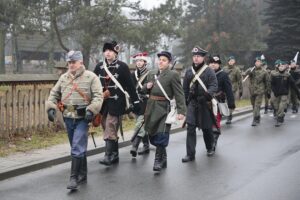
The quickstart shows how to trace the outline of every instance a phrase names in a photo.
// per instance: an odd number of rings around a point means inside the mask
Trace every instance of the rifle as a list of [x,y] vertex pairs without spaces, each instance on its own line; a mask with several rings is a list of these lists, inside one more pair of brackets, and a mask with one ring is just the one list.
[[173,70],[177,62],[177,60],[175,60],[171,68],[171,70]]
[[[249,75],[248,75],[241,81],[244,82],[248,79]],[[255,68],[255,66],[251,68],[250,72],[252,72]],[[247,71],[248,71],[248,70],[247,69]]]
[[131,139],[131,142],[133,142],[139,133],[145,122],[146,121],[143,121],[140,126],[133,135]]

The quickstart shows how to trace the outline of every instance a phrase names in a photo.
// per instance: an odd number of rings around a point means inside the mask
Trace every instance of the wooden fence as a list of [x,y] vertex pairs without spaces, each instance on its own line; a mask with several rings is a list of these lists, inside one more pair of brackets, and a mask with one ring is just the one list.
[[51,126],[48,120],[47,115],[45,111],[45,101],[47,100],[49,93],[51,89],[58,79],[58,76],[53,74],[33,74],[35,75],[27,74],[18,75],[0,75],[0,138],[4,138],[11,139],[15,134],[19,134],[28,133],[32,131],[42,131]]

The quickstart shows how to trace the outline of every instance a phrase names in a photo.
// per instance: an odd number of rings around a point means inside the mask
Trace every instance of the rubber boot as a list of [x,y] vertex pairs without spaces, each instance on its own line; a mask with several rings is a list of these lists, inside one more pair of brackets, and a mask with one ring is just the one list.
[[142,149],[138,152],[138,155],[148,154],[150,152],[149,143],[149,136],[147,133],[142,139],[143,145]]
[[105,142],[106,146],[106,149],[105,154],[103,159],[99,161],[99,163],[104,165],[109,166],[111,165],[111,159],[113,148],[113,143],[111,142],[114,142],[110,140],[106,140]]
[[226,124],[231,124],[232,122],[231,123],[232,119],[232,114],[230,114],[227,118]]
[[159,146],[157,146],[156,149],[155,157],[154,162],[153,171],[161,171],[162,167],[162,160],[163,148]]
[[163,168],[167,168],[167,152],[165,147],[163,147],[162,152],[162,162],[161,167]]
[[136,157],[137,155],[138,146],[139,146],[141,139],[142,138],[138,136],[136,137],[135,138],[132,144],[132,149],[131,147],[130,154],[133,156],[131,157]]
[[76,190],[78,186],[78,183],[77,183],[79,171],[81,164],[82,159],[80,158],[78,158],[72,157],[71,166],[71,173],[69,182],[67,186],[67,189],[74,190]]
[[114,164],[119,162],[119,153],[118,140],[114,141],[111,141],[112,143],[113,148],[112,153],[110,159],[111,164]]
[[79,184],[83,184],[87,182],[87,158],[85,155],[82,159],[82,160],[79,172],[78,179],[77,183]]

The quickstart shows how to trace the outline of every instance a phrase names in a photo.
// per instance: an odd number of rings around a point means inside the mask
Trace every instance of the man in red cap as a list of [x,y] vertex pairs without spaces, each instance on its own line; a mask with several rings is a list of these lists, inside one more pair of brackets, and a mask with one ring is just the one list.
[[137,91],[140,102],[141,110],[137,113],[136,118],[136,124],[134,133],[138,134],[137,135],[132,142],[132,147],[130,152],[133,157],[136,157],[139,144],[142,141],[144,145],[142,149],[138,152],[139,155],[148,154],[149,152],[149,137],[147,133],[144,128],[144,115],[147,103],[148,97],[149,97],[146,93],[142,91],[142,88],[149,71],[147,68],[148,61],[149,57],[147,52],[142,52],[144,53],[139,53],[133,56],[136,66],[136,70],[131,74],[136,90]]

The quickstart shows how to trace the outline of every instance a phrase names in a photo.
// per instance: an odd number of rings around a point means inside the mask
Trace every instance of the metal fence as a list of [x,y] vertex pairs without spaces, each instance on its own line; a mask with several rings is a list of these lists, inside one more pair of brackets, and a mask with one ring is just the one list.
[[0,138],[6,138],[11,139],[16,134],[27,133],[31,131],[42,131],[51,126],[47,119],[47,115],[45,111],[45,101],[47,100],[49,93],[51,89],[58,79],[58,76],[53,74],[41,74],[37,75],[25,74],[19,75],[0,75]]

